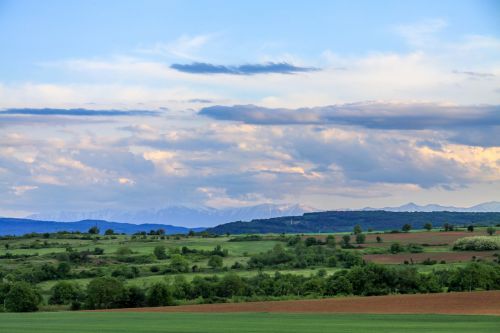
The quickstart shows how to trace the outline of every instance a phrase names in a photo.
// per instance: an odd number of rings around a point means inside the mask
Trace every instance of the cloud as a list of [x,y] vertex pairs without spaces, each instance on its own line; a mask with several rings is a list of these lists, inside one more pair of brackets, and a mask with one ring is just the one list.
[[198,114],[220,120],[240,121],[248,124],[275,125],[314,124],[319,125],[330,124],[358,126],[367,128],[382,129],[414,130],[431,129],[454,129],[458,127],[487,127],[500,125],[500,105],[484,105],[460,106],[432,103],[391,103],[370,102],[366,103],[358,103],[334,105],[321,107],[292,109],[276,108],[269,108],[252,105],[214,106],[202,108]]
[[470,71],[462,71],[454,70],[453,73],[455,74],[459,74],[466,75],[472,78],[491,78],[495,77],[495,75],[491,73],[480,72]]
[[3,111],[0,111],[0,116],[5,114],[10,115],[24,115],[47,116],[155,116],[159,113],[155,111],[136,111],[114,110],[106,110],[76,109],[65,109],[43,108],[39,109],[35,108],[14,108],[12,109],[7,109]]
[[284,74],[293,74],[301,72],[305,72],[318,71],[318,68],[310,67],[300,67],[284,62],[277,63],[271,62],[260,64],[248,64],[236,66],[215,65],[208,63],[195,62],[190,64],[172,64],[170,67],[181,72],[196,74],[220,74],[243,75],[269,74],[273,73]]
[[435,34],[448,26],[447,22],[443,19],[429,19],[425,20],[412,24],[404,25],[400,25],[395,28],[396,33],[400,35],[411,45],[418,47],[425,46],[436,41]]
[[210,34],[206,34],[204,35],[198,35],[194,36],[184,35],[180,36],[177,40],[169,43],[157,43],[152,47],[139,49],[138,52],[148,54],[168,55],[172,55],[176,57],[194,60],[199,57],[195,54],[211,40],[212,40],[214,36]]

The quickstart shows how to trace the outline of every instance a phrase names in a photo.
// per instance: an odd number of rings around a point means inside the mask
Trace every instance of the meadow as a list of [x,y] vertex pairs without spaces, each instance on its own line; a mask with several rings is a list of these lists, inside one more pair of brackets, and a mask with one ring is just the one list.
[[497,332],[500,325],[500,317],[496,316],[446,315],[378,315],[356,314],[303,314],[249,313],[203,313],[118,313],[58,312],[58,313],[6,314],[0,314],[0,331],[12,333],[30,333],[35,331],[39,333],[54,333],[58,332],[89,333],[99,332],[106,333],[122,332],[147,333],[161,332],[192,333],[198,332],[209,333],[239,332],[244,333],[254,333],[263,332],[276,333],[285,332],[289,333],[298,332],[371,332],[375,333],[426,332],[446,333],[475,332],[480,333]]

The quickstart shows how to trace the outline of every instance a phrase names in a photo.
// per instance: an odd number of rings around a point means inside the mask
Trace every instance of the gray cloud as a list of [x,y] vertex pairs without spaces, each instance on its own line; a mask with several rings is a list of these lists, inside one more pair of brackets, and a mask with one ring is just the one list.
[[178,71],[193,74],[220,74],[243,75],[269,74],[273,73],[284,74],[293,74],[301,72],[310,72],[319,70],[318,68],[310,67],[300,67],[285,62],[277,63],[270,62],[262,64],[249,64],[234,66],[216,65],[208,63],[198,63],[184,64],[173,64],[169,67]]
[[155,111],[143,110],[134,110],[130,111],[120,110],[102,110],[80,109],[82,108],[72,109],[39,108],[14,108],[10,109],[7,109],[3,111],[0,111],[0,115],[24,115],[47,116],[154,116],[159,114]]
[[400,130],[445,129],[500,126],[500,105],[449,106],[430,103],[397,104],[389,103],[354,103],[311,108],[288,109],[280,108],[268,108],[252,105],[218,106],[212,106],[201,109],[198,114],[220,120],[240,121],[245,123],[266,125],[323,124],[349,125],[375,129]]
[[480,72],[470,71],[462,71],[454,70],[453,73],[455,74],[459,74],[466,75],[473,78],[490,78],[495,77],[495,75],[491,73]]

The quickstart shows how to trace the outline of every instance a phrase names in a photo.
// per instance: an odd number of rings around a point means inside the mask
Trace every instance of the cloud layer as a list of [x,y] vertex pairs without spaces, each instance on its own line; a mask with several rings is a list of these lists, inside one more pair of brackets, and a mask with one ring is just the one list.
[[434,129],[447,129],[461,127],[481,127],[500,126],[500,105],[484,106],[458,106],[442,105],[434,103],[356,103],[310,108],[289,109],[279,108],[269,108],[252,105],[218,106],[212,106],[201,109],[199,114],[219,120],[232,120],[251,124],[274,125],[314,124],[318,125],[329,124],[362,126],[367,128],[409,130]]
[[284,62],[276,63],[270,62],[262,64],[249,64],[234,66],[216,65],[208,63],[195,62],[197,63],[185,64],[171,64],[171,68],[181,72],[193,74],[219,74],[242,75],[270,74],[274,73],[281,74],[293,74],[303,72],[319,71],[319,68],[309,67],[300,67]]
[[15,108],[11,109],[7,109],[3,111],[0,111],[0,115],[23,115],[46,116],[115,116],[154,116],[159,114],[155,111],[139,111],[117,110],[103,110],[81,109],[82,108],[74,109],[64,109],[42,108],[39,109],[35,108]]

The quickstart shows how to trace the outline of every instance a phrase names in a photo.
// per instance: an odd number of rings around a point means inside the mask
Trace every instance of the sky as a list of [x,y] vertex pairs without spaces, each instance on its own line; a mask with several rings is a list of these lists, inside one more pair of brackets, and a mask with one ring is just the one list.
[[319,209],[331,209],[394,206],[410,202],[465,206],[500,199],[500,5],[498,1],[178,1],[0,1],[0,216],[18,216],[63,210],[86,211],[105,209],[148,209],[174,205],[207,206],[218,208],[249,206],[264,203],[298,203]]

